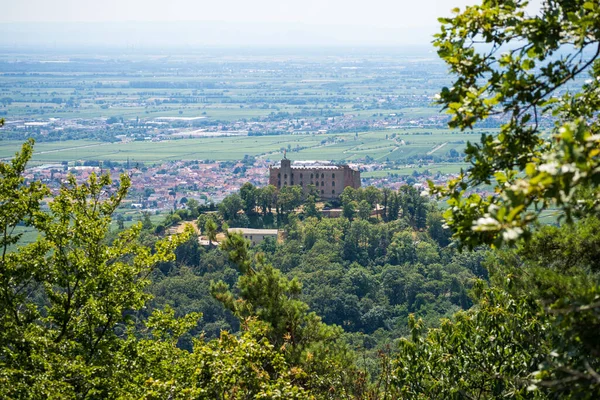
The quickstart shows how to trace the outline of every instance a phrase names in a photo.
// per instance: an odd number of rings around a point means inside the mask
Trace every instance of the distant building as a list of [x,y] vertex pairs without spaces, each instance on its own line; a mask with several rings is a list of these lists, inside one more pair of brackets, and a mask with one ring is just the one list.
[[275,166],[270,166],[269,184],[273,185],[279,189],[285,186],[294,185],[300,185],[305,193],[310,185],[314,185],[319,194],[322,199],[337,199],[345,187],[359,188],[361,185],[360,170],[351,168],[349,165],[335,165],[327,162],[319,161],[296,161],[292,167],[290,159],[283,158],[279,167]]
[[252,245],[256,245],[260,243],[267,237],[271,237],[277,240],[279,232],[277,229],[262,229],[240,228],[229,228],[228,231],[230,233],[239,233],[246,239],[250,241]]

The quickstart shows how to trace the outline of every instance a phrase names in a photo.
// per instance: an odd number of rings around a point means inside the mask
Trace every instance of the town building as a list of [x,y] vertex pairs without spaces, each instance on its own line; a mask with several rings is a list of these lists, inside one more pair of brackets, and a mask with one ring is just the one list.
[[360,171],[347,165],[338,165],[322,161],[297,161],[292,165],[291,161],[284,157],[281,161],[280,166],[269,166],[269,183],[279,189],[285,186],[296,185],[301,186],[304,192],[308,192],[308,186],[313,185],[322,199],[337,199],[343,191],[345,187],[359,188],[361,184]]
[[278,241],[279,229],[262,229],[240,228],[229,228],[228,231],[230,233],[238,233],[242,235],[246,239],[250,241],[252,245],[256,245],[260,243],[267,237],[271,237]]

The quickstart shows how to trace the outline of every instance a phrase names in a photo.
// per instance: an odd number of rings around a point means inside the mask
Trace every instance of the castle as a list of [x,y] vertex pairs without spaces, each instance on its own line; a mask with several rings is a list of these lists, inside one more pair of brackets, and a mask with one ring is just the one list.
[[291,161],[284,157],[279,167],[275,166],[270,166],[269,171],[269,183],[279,189],[285,186],[292,185],[296,185],[301,186],[304,192],[308,192],[308,186],[313,184],[319,194],[321,199],[337,199],[345,187],[349,186],[355,188],[359,188],[361,184],[360,171],[347,165],[335,165],[327,162],[317,161],[296,161],[292,167]]

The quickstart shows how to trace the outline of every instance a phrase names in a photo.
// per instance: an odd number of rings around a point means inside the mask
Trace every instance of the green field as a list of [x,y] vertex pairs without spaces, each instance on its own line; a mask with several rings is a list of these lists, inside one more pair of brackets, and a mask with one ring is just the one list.
[[412,165],[402,168],[386,169],[377,171],[361,172],[361,178],[382,178],[388,176],[389,174],[410,175],[414,173],[414,171],[421,173],[427,170],[432,173],[436,173],[439,172],[443,174],[455,173],[460,171],[461,168],[466,169],[469,165],[465,163],[442,163],[438,164],[432,164],[421,166]]
[[[178,160],[239,160],[246,156],[259,156],[276,161],[282,157],[283,149],[288,149],[287,156],[293,160],[328,160],[338,162],[350,162],[363,161],[368,157],[377,162],[403,162],[411,157],[418,158],[428,154],[441,156],[453,149],[462,151],[467,141],[478,141],[480,132],[468,133],[451,133],[447,130],[405,129],[368,132],[359,133],[357,137],[352,133],[341,134],[254,136],[202,138],[167,140],[157,142],[143,141],[134,141],[126,143],[112,143],[77,140],[54,142],[40,142],[35,145],[35,153],[32,160],[35,164],[92,160],[102,160],[139,162],[154,164]],[[22,144],[17,141],[2,141],[0,149],[0,158],[5,159],[12,157]]]

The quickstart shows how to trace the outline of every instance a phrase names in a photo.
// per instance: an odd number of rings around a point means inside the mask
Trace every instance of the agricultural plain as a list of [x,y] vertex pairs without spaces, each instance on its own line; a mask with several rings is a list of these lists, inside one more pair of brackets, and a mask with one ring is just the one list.
[[[107,142],[88,140],[68,140],[52,142],[37,142],[33,163],[48,163],[86,161],[90,160],[123,162],[128,161],[154,165],[169,161],[186,160],[208,160],[231,161],[242,159],[246,156],[260,157],[269,160],[280,160],[285,149],[288,158],[295,160],[327,160],[341,163],[346,162],[362,162],[367,158],[375,162],[406,162],[410,159],[424,155],[443,155],[453,149],[461,153],[467,141],[478,141],[480,132],[464,133],[450,133],[446,130],[407,129],[399,130],[328,134],[286,134],[274,136],[258,136],[194,138],[187,138],[151,141]],[[5,159],[10,158],[20,147],[22,142],[18,140],[6,140],[1,142],[0,158]]]

